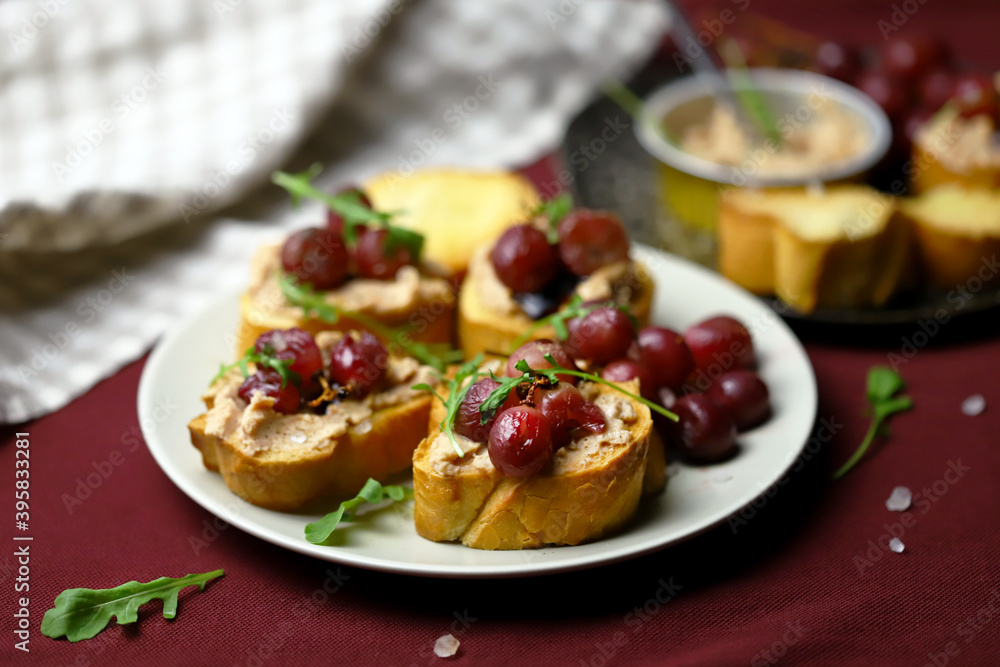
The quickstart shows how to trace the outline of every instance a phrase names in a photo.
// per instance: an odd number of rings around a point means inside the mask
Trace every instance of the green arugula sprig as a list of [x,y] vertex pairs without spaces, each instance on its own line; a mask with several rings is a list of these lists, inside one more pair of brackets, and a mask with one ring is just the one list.
[[349,521],[353,518],[356,508],[364,503],[378,504],[386,500],[397,502],[412,498],[412,490],[403,486],[389,485],[383,485],[374,479],[369,478],[356,497],[342,502],[337,510],[312,523],[307,524],[304,532],[306,540],[312,544],[321,545],[326,543],[342,521]]
[[613,307],[625,313],[632,321],[634,327],[638,328],[636,320],[625,305],[619,304],[611,300],[585,305],[582,297],[578,294],[574,294],[566,304],[556,312],[537,320],[525,330],[523,334],[513,341],[510,349],[511,353],[529,340],[533,333],[546,326],[552,326],[559,340],[566,340],[569,336],[567,322],[572,319],[584,317],[594,310],[606,307]]
[[409,354],[422,363],[429,365],[441,372],[450,364],[461,361],[462,353],[445,344],[427,344],[413,341],[405,329],[394,329],[360,312],[341,309],[327,302],[321,293],[317,293],[309,284],[299,283],[291,274],[283,274],[278,280],[281,291],[287,300],[292,304],[303,309],[305,316],[313,316],[327,323],[336,324],[342,316],[354,320],[385,340],[394,342]]
[[532,218],[542,216],[547,219],[546,235],[547,239],[550,244],[554,244],[559,243],[558,226],[562,219],[566,217],[571,211],[573,207],[573,201],[571,195],[567,193],[562,193],[554,198],[541,203],[531,215]]
[[344,219],[344,238],[350,245],[357,242],[358,226],[375,226],[383,228],[388,232],[384,248],[387,253],[398,247],[403,247],[409,250],[414,262],[418,262],[423,248],[424,240],[423,235],[392,223],[393,213],[376,211],[362,203],[360,192],[352,191],[334,195],[318,189],[311,182],[323,170],[320,164],[314,164],[308,170],[295,174],[279,171],[272,173],[272,182],[288,191],[292,198],[293,205],[297,205],[304,198],[312,199],[322,203]]
[[162,577],[146,583],[131,581],[110,589],[98,589],[78,588],[64,590],[55,598],[54,607],[45,612],[40,628],[42,634],[54,639],[64,636],[72,643],[94,637],[108,626],[112,617],[116,617],[118,624],[136,623],[138,607],[154,599],[163,599],[163,617],[170,619],[176,618],[178,604],[178,595],[186,587],[196,585],[202,592],[208,582],[225,574],[223,569],[201,574],[189,574],[180,578]]
[[912,398],[906,395],[895,396],[906,386],[902,377],[890,368],[885,366],[874,366],[868,371],[866,396],[873,409],[872,422],[860,446],[845,464],[833,474],[832,479],[837,480],[847,474],[862,458],[877,435],[888,435],[888,429],[884,427],[885,420],[893,414],[911,409],[913,405]]
[[479,408],[481,415],[481,424],[487,423],[507,399],[511,390],[524,383],[531,383],[538,378],[545,378],[553,387],[559,383],[558,375],[570,375],[582,378],[586,380],[603,384],[646,405],[652,410],[676,422],[679,418],[676,414],[655,403],[621,388],[616,384],[608,381],[597,375],[574,369],[568,369],[558,364],[550,353],[543,357],[551,364],[553,368],[539,369],[532,369],[524,358],[516,363],[515,368],[521,371],[522,375],[518,377],[497,377],[491,373],[491,377],[501,384],[482,403]]
[[440,428],[448,437],[459,457],[464,457],[464,452],[455,438],[453,427],[457,413],[470,388],[479,378],[479,367],[483,360],[482,353],[458,368],[453,378],[440,378],[441,382],[446,385],[449,390],[447,396],[443,398],[434,388],[424,382],[411,387],[416,390],[423,390],[431,392],[446,407],[446,415],[440,424]]
[[290,380],[297,385],[301,379],[298,373],[290,370],[290,366],[294,363],[294,359],[280,359],[265,351],[260,353],[256,352],[254,347],[249,347],[241,358],[232,364],[220,364],[220,369],[217,375],[212,380],[213,384],[234,368],[239,367],[244,378],[249,376],[248,363],[254,363],[259,367],[269,367],[277,371],[281,378],[281,385],[283,389]]

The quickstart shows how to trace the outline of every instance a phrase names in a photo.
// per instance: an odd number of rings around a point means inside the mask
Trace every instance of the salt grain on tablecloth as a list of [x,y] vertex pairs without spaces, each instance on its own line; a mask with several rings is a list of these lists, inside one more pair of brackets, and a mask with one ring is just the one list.
[[898,486],[894,488],[889,497],[885,502],[886,508],[891,511],[897,511],[901,512],[906,510],[910,507],[912,500],[912,492],[906,487],[902,486]]
[[976,416],[984,412],[985,408],[985,400],[984,396],[980,394],[968,396],[961,404],[961,410],[964,415],[971,416]]
[[455,655],[458,649],[460,643],[458,639],[451,634],[447,634],[438,638],[435,643],[434,650],[435,653],[438,657],[445,658],[451,657]]
[[905,547],[904,543],[898,538],[892,538],[889,543],[889,546],[892,551],[896,553],[902,553]]

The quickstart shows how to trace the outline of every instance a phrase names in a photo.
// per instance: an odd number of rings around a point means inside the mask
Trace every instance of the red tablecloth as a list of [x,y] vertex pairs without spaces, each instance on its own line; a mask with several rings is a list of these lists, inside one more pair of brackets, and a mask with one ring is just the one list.
[[[759,508],[745,512],[746,523],[726,525],[682,545],[629,562],[586,572],[517,581],[454,581],[411,578],[331,565],[283,550],[231,528],[215,529],[212,517],[172,485],[140,442],[134,396],[144,361],[135,362],[63,410],[24,426],[0,428],[0,474],[8,491],[7,548],[0,557],[4,626],[0,655],[5,664],[97,665],[435,664],[434,639],[451,631],[463,644],[452,664],[701,665],[829,664],[972,665],[1000,664],[1000,486],[1000,392],[997,381],[1000,348],[996,323],[979,319],[972,325],[953,321],[901,367],[917,408],[892,422],[892,438],[875,449],[868,461],[839,483],[828,483],[829,471],[853,451],[867,427],[863,386],[866,370],[917,337],[915,328],[882,339],[820,342],[812,331],[805,343],[820,383],[820,423],[836,435]],[[157,601],[144,607],[137,625],[110,628],[92,640],[75,644],[41,637],[38,623],[58,592],[74,586],[100,587],[220,568],[228,573],[202,593],[182,594],[178,619],[165,621]],[[911,25],[945,31],[965,58],[998,66],[1000,50],[990,29],[996,26],[995,3],[919,3]],[[878,40],[877,20],[892,13],[892,3],[832,3],[782,12],[778,2],[759,2],[752,6],[817,33]],[[15,432],[31,433],[31,542],[14,542]],[[19,597],[29,597],[30,654],[14,649]],[[909,514],[888,512],[883,503],[895,485],[906,485],[918,494]],[[987,397],[986,413],[972,418],[959,412],[962,399],[977,392]],[[95,470],[103,478],[79,504],[66,502]],[[27,578],[13,553],[30,544]],[[885,548],[890,536],[900,536],[907,549],[900,555]]]

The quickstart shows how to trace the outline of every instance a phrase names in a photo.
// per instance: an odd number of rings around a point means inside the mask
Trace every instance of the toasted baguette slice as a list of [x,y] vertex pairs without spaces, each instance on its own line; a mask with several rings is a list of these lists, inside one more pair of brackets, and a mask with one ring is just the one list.
[[[603,409],[608,423],[604,433],[580,438],[554,454],[550,470],[523,480],[504,476],[491,465],[486,445],[457,437],[466,454],[460,458],[438,426],[445,409],[436,403],[431,412],[432,430],[413,454],[414,518],[418,534],[433,541],[460,541],[468,547],[490,550],[537,548],[548,544],[573,545],[596,539],[623,526],[634,514],[643,490],[652,426],[649,408],[611,388],[599,384],[583,383],[580,390]],[[637,382],[622,383],[623,387],[638,393]]]
[[[490,266],[485,247],[478,250],[472,261],[469,273],[461,288],[459,296],[458,330],[459,344],[466,358],[471,358],[480,353],[491,352],[504,354],[512,352],[512,346],[535,322],[518,309],[514,310],[509,309],[510,294],[497,280]],[[639,263],[633,262],[633,269],[621,285],[623,291],[619,298],[627,300],[629,310],[636,319],[640,327],[649,323],[654,288],[654,284],[647,269]],[[555,330],[550,326],[545,326],[531,333],[529,339],[557,339]],[[492,303],[484,300],[483,293],[501,292]],[[495,306],[501,301],[508,305],[499,308]]]
[[913,143],[912,152],[911,184],[914,192],[919,194],[944,184],[954,184],[972,188],[1000,188],[1000,151],[994,142],[995,125],[993,119],[985,114],[966,119],[946,110],[933,117],[917,134]]
[[[424,276],[413,267],[402,267],[395,281],[353,279],[340,288],[323,293],[328,303],[349,310],[354,310],[393,329],[405,328],[413,340],[430,343],[450,343],[452,336],[456,296],[452,287],[445,279]],[[314,335],[322,331],[348,331],[368,328],[363,324],[349,317],[342,317],[334,324],[311,316],[307,317],[302,309],[289,302],[279,288],[278,278],[281,273],[280,246],[266,246],[259,249],[252,261],[250,286],[240,299],[241,319],[236,333],[235,352],[238,357],[254,343],[260,334],[273,329],[301,328]]]
[[[821,192],[798,190],[761,191],[743,190],[731,192],[726,198],[727,221],[720,229],[720,246],[726,254],[721,266],[726,276],[759,293],[766,293],[769,282],[773,282],[773,290],[784,302],[801,312],[810,313],[817,307],[847,308],[882,305],[889,299],[908,274],[910,262],[910,242],[907,226],[897,213],[895,199],[865,186],[836,186]],[[751,256],[755,251],[764,256],[757,261],[735,261],[733,255]]]
[[997,272],[986,263],[996,261],[995,257],[1000,251],[1000,192],[981,188],[968,188],[954,183],[934,188],[902,205],[903,214],[913,222],[922,267],[932,283],[941,289],[953,289],[975,276],[984,281],[994,278]]
[[[357,493],[370,476],[382,481],[389,475],[409,467],[415,447],[426,434],[431,398],[428,393],[409,390],[410,383],[433,381],[428,369],[421,367],[402,384],[359,401],[349,400],[333,406],[323,416],[307,412],[285,415],[270,410],[274,400],[257,394],[248,406],[235,394],[243,378],[237,369],[215,383],[203,397],[209,411],[188,423],[192,443],[201,453],[205,467],[221,474],[230,489],[248,502],[269,509],[291,512],[317,500],[348,497]],[[391,360],[389,374],[394,372]]]
[[388,211],[399,211],[397,222],[425,235],[424,261],[447,277],[464,274],[473,251],[480,245],[494,241],[508,226],[525,220],[538,205],[540,196],[530,182],[519,174],[496,171],[477,172],[440,169],[426,169],[405,176],[395,171],[381,174],[365,184],[365,190],[376,209]]

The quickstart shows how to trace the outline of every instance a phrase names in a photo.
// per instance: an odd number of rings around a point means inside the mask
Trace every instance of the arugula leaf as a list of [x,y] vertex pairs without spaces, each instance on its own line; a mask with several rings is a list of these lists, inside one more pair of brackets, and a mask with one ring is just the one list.
[[552,199],[542,202],[533,213],[531,217],[544,216],[547,220],[546,236],[549,244],[555,244],[559,242],[558,230],[558,226],[562,219],[571,212],[573,205],[573,201],[570,194],[565,192]]
[[464,457],[464,453],[455,437],[453,427],[458,410],[465,398],[470,388],[479,378],[479,368],[483,360],[483,355],[479,354],[472,360],[464,364],[457,369],[454,378],[439,378],[449,389],[447,397],[443,398],[430,386],[424,383],[413,385],[413,389],[429,391],[446,407],[446,416],[440,423],[440,428],[448,437],[459,457]]
[[494,380],[500,382],[500,386],[492,392],[480,406],[481,418],[481,423],[486,423],[506,400],[509,394],[510,389],[522,383],[531,383],[537,378],[546,378],[552,387],[558,384],[558,375],[571,375],[605,385],[646,405],[652,410],[676,422],[679,418],[676,414],[655,403],[621,388],[616,384],[608,381],[597,375],[574,369],[568,369],[558,364],[550,353],[543,356],[553,367],[544,369],[532,369],[524,358],[516,362],[515,369],[522,371],[523,375],[516,378],[500,378],[492,376]]
[[832,476],[832,480],[838,480],[848,473],[861,459],[870,447],[876,436],[888,434],[884,423],[891,415],[911,409],[913,405],[912,397],[895,395],[905,387],[902,377],[890,368],[885,366],[873,366],[868,372],[866,396],[873,409],[873,416],[869,429],[857,450]]
[[369,478],[356,497],[342,502],[337,510],[312,523],[307,524],[304,532],[306,540],[312,544],[322,545],[329,539],[341,521],[349,521],[353,518],[355,509],[365,502],[373,504],[377,504],[387,500],[398,502],[412,497],[412,490],[402,486],[388,485],[384,486],[373,478]]
[[290,370],[290,366],[294,363],[294,359],[284,359],[278,358],[267,352],[256,353],[254,347],[249,347],[241,358],[232,364],[221,364],[219,372],[209,384],[213,384],[234,368],[239,367],[244,378],[249,376],[248,363],[254,363],[261,367],[270,367],[277,371],[282,381],[281,386],[284,387],[289,380],[298,385],[301,379],[299,374]]
[[291,304],[302,308],[306,317],[313,315],[318,319],[331,324],[336,324],[341,316],[354,320],[383,339],[397,344],[411,356],[441,372],[449,365],[461,360],[462,353],[445,344],[429,344],[413,341],[405,329],[394,329],[360,312],[343,310],[325,301],[323,295],[314,291],[310,285],[298,283],[292,275],[284,274],[277,279],[282,293]]
[[511,344],[510,352],[512,352],[529,340],[533,333],[546,326],[552,326],[559,340],[566,340],[569,336],[568,328],[566,323],[570,320],[584,317],[594,310],[605,307],[613,307],[628,315],[634,326],[638,330],[637,322],[625,305],[619,304],[611,300],[584,305],[582,297],[578,294],[573,294],[569,301],[558,311],[535,321],[529,328]]
[[163,599],[163,617],[170,619],[176,617],[179,593],[188,586],[197,585],[202,592],[209,581],[224,575],[223,568],[202,574],[189,574],[180,578],[162,577],[146,583],[131,581],[114,588],[102,589],[77,588],[64,590],[55,598],[54,607],[45,612],[40,629],[42,634],[55,639],[65,635],[71,643],[91,638],[106,628],[112,617],[116,617],[119,625],[137,622],[137,612],[140,606],[154,599]]
[[408,249],[414,261],[418,262],[423,248],[424,238],[422,234],[392,224],[393,213],[375,211],[364,204],[359,191],[349,191],[335,195],[319,190],[310,183],[323,169],[319,164],[314,164],[306,171],[295,174],[277,171],[272,174],[272,182],[288,191],[292,197],[293,205],[297,205],[303,198],[313,199],[325,205],[343,218],[344,224],[344,238],[350,244],[356,243],[359,226],[373,225],[382,227],[388,231],[384,252],[389,252],[400,245]]

